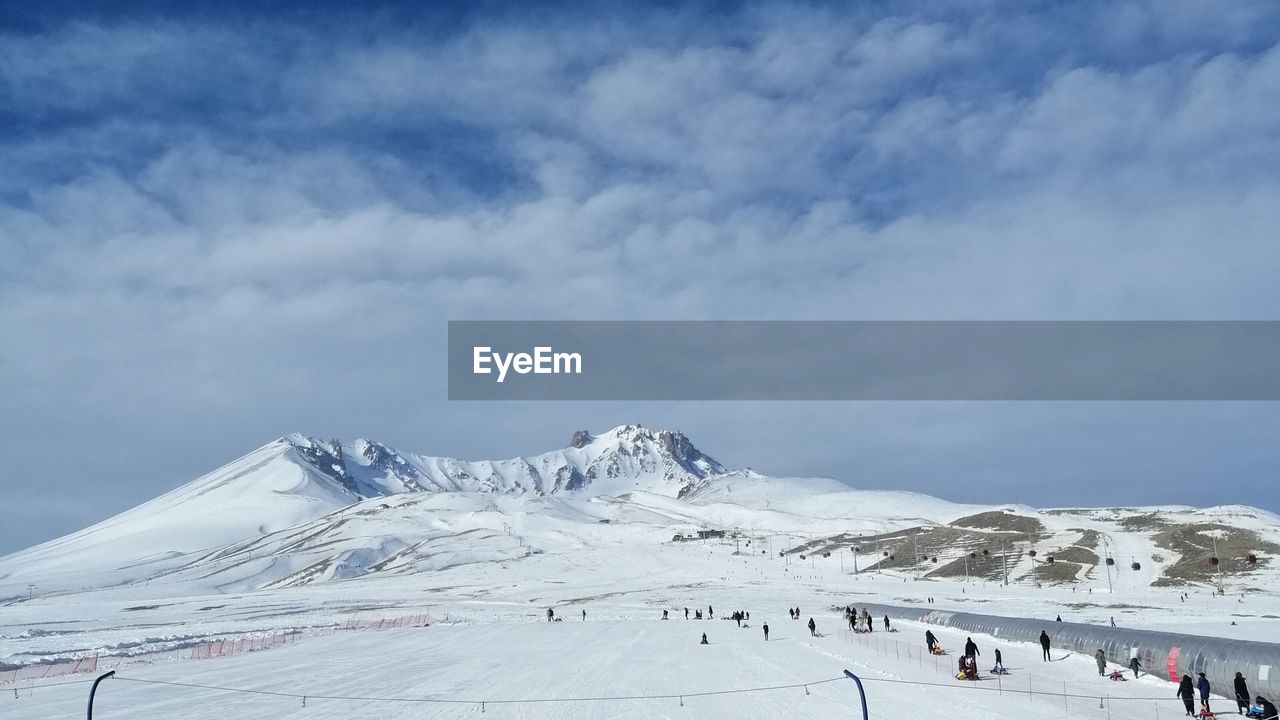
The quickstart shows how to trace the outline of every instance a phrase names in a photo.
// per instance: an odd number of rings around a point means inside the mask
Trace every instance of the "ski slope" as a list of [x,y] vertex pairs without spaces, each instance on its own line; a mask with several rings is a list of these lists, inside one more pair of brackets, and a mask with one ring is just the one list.
[[[843,719],[855,717],[858,700],[854,683],[840,678],[846,668],[863,678],[873,718],[917,720],[922,716],[981,717],[1013,720],[1108,717],[1107,702],[1117,717],[1151,717],[1158,705],[1171,717],[1176,707],[1169,684],[1154,677],[1120,683],[1097,677],[1091,657],[1057,657],[1050,663],[1041,662],[1038,647],[1006,644],[1001,647],[1010,676],[967,684],[950,678],[952,661],[966,637],[946,630],[934,630],[952,655],[937,659],[921,655],[923,629],[905,622],[896,633],[873,633],[854,642],[834,631],[839,619],[832,611],[816,614],[819,628],[829,628],[822,637],[810,637],[802,621],[790,621],[783,611],[756,611],[744,629],[727,620],[702,621],[600,618],[569,613],[564,622],[520,621],[468,622],[360,636],[319,638],[294,647],[232,658],[127,668],[101,688],[94,716],[100,718],[153,717],[383,720],[387,718],[459,718],[482,717],[561,720],[664,718],[716,719],[785,718]],[[5,700],[6,717],[18,720],[80,717],[88,685],[81,683],[46,687]],[[304,707],[302,699],[138,682],[157,681],[309,696]],[[324,699],[318,696],[449,700],[441,703]],[[983,671],[994,646],[991,639],[978,636]],[[802,686],[767,691],[698,695],[788,685]],[[768,619],[772,634],[766,643],[759,625]],[[627,698],[568,701],[574,698]],[[705,631],[709,645],[698,644]]]

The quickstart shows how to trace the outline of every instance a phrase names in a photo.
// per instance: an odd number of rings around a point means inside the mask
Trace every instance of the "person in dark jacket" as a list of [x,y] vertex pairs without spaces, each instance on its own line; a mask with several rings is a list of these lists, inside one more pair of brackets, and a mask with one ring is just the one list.
[[763,623],[763,628],[764,638],[766,642],[769,638],[769,627],[767,623]]
[[926,630],[925,636],[927,647],[930,653],[934,653],[937,645],[937,640],[931,630]]
[[1132,657],[1129,663],[1129,668],[1133,671],[1135,679],[1139,677],[1139,672],[1141,665],[1139,660],[1136,656]]
[[976,643],[974,643],[970,637],[966,641],[964,652],[965,656],[973,658],[980,654],[977,647]]
[[1238,707],[1238,711],[1241,715],[1249,709],[1250,701],[1250,694],[1245,680],[1241,672],[1236,672],[1234,680],[1234,692]]
[[997,647],[994,651],[995,663],[992,669],[992,674],[1005,674],[1006,672],[1002,662],[1001,650]]
[[1049,637],[1043,629],[1039,639],[1042,648],[1043,658],[1044,661],[1050,661],[1050,652],[1051,642]]
[[709,644],[706,633],[701,634],[701,639],[700,643],[701,645],[705,645]]
[[1106,661],[1106,655],[1104,649],[1098,649],[1095,654],[1095,659],[1099,674],[1100,675],[1105,675]]
[[811,633],[811,636],[817,636],[816,629],[816,624],[813,618],[809,618],[807,625]]
[[1204,672],[1200,672],[1198,677],[1197,686],[1203,707],[1208,711],[1212,712],[1209,706],[1209,698],[1211,690],[1210,684]]
[[1194,688],[1192,678],[1188,675],[1183,675],[1176,694],[1177,697],[1181,698],[1184,704],[1186,716],[1194,716]]
[[1273,720],[1279,716],[1276,705],[1260,695],[1255,698],[1255,703],[1258,708],[1262,710],[1262,716],[1264,720]]
[[884,618],[884,626],[886,632],[890,631],[890,619],[887,614]]

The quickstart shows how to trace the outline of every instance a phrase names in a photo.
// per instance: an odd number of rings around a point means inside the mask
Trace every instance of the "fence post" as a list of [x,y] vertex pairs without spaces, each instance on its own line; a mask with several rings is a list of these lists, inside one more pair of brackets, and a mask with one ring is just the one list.
[[862,712],[863,720],[869,720],[865,691],[860,679],[855,675],[846,669],[844,670],[844,674],[851,679],[854,680],[859,692]]
[[87,711],[87,720],[92,720],[94,698],[99,684],[104,679],[114,676],[115,672],[114,669],[96,678],[91,688],[88,700]]

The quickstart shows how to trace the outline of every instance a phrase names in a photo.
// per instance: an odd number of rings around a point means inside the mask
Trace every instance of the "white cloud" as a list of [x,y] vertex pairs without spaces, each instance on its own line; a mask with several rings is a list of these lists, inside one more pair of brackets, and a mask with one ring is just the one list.
[[[74,466],[87,474],[100,447],[153,432],[171,439],[171,458],[202,442],[233,448],[294,430],[370,435],[408,426],[439,441],[413,450],[445,452],[493,417],[441,404],[444,321],[449,318],[1273,318],[1280,303],[1278,128],[1280,45],[1253,29],[1228,39],[1197,27],[1206,6],[1129,3],[1073,20],[1079,28],[1106,27],[1127,38],[1158,38],[1124,53],[1064,47],[1058,20],[975,8],[944,13],[907,8],[890,17],[818,10],[754,11],[716,23],[663,26],[664,20],[549,26],[483,22],[447,38],[386,30],[376,42],[318,28],[228,28],[187,23],[85,25],[0,42],[0,99],[26,124],[0,146],[14,173],[0,184],[0,332],[23,350],[0,357],[0,388],[24,423],[0,434],[18,473],[34,467],[19,448],[64,445],[63,417],[92,417],[101,423],[77,434]],[[502,411],[509,424],[547,411],[519,405]],[[657,417],[702,417],[699,409],[646,408]],[[161,465],[138,494],[176,480]],[[1243,2],[1237,24],[1267,11]],[[174,427],[200,427],[211,437],[186,437]],[[936,489],[922,470],[917,487]]]

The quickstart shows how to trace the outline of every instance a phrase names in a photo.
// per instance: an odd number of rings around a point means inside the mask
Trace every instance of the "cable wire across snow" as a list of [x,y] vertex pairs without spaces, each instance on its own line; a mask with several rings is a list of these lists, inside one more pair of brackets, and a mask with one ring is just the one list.
[[[472,699],[380,696],[363,696],[302,693],[231,687],[125,677],[117,675],[115,679],[129,682],[296,699],[365,702],[384,702],[479,705],[569,703],[639,700],[665,700],[797,689],[845,680],[845,676],[789,684],[721,690],[638,695],[599,696],[593,697]],[[1095,699],[1105,696],[1108,701],[1166,701],[1168,697],[1121,697],[1087,694],[989,687],[886,678],[862,677],[864,683],[898,684],[1007,693],[1011,695],[1040,695],[1060,698]]]
[[370,702],[393,702],[480,705],[590,702],[609,701],[676,699],[796,689],[838,681],[846,680],[843,676],[792,684],[723,690],[686,692],[651,695],[605,696],[593,697],[478,699],[360,696],[313,694],[251,689],[124,677],[117,675],[115,679],[123,681],[238,693],[311,700],[328,700]]

